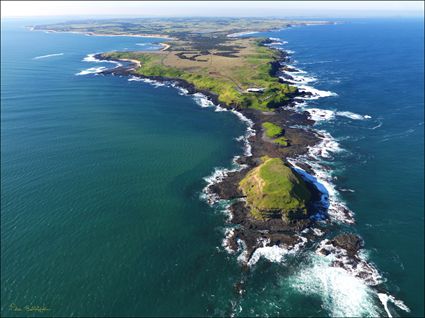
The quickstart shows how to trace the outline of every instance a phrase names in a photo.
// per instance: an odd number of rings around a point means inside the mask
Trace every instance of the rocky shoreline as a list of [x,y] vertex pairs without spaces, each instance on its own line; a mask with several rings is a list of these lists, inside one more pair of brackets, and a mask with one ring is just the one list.
[[[309,129],[314,123],[307,112],[300,113],[294,109],[296,97],[308,97],[310,93],[298,91],[290,97],[284,105],[269,112],[263,112],[255,109],[237,108],[218,102],[218,96],[207,90],[199,90],[193,85],[183,80],[158,76],[145,76],[135,72],[136,63],[130,61],[114,60],[97,53],[94,58],[98,60],[108,60],[126,64],[112,69],[104,70],[99,74],[121,76],[133,76],[138,78],[170,83],[187,91],[188,95],[200,93],[213,103],[229,109],[233,109],[252,122],[253,133],[248,139],[251,149],[250,153],[237,157],[236,162],[241,168],[227,172],[225,176],[216,182],[209,185],[207,191],[218,200],[224,200],[229,203],[227,208],[231,215],[228,221],[231,228],[227,233],[223,246],[231,253],[242,252],[238,258],[244,266],[250,265],[250,261],[257,249],[275,246],[282,247],[288,251],[295,250],[306,244],[306,242],[315,238],[322,240],[322,236],[328,232],[328,227],[326,223],[316,221],[311,217],[292,221],[288,223],[279,218],[274,218],[266,220],[258,220],[251,217],[250,212],[244,201],[244,197],[239,187],[239,183],[251,168],[257,167],[263,156],[277,157],[283,159],[286,164],[288,159],[307,154],[310,147],[318,144],[321,140],[319,135],[313,129]],[[266,121],[273,123],[283,128],[290,144],[286,147],[282,147],[265,138],[261,124]],[[280,70],[287,66],[290,57],[284,52],[280,51],[280,59],[272,63],[272,74],[277,77]],[[316,208],[321,199],[322,194],[313,183],[306,181],[312,196],[310,211]],[[350,249],[349,255],[356,255],[362,245],[353,243],[361,239],[357,235],[351,235],[344,237]],[[322,211],[322,219],[326,219],[326,211]],[[303,169],[309,173],[309,166],[305,165]],[[295,128],[301,126],[304,128]],[[318,231],[321,235],[317,235]]]

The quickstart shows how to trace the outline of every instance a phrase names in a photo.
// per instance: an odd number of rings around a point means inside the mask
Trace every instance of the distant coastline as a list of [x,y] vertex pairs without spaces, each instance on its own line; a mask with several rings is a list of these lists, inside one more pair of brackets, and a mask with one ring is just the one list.
[[100,33],[85,31],[59,31],[51,29],[42,29],[36,28],[33,26],[28,26],[27,28],[31,31],[41,31],[49,33],[61,33],[82,34],[88,36],[95,36],[116,37],[133,37],[154,38],[162,38],[166,39],[173,40],[176,39],[166,34],[132,34],[124,33],[120,34],[104,33]]

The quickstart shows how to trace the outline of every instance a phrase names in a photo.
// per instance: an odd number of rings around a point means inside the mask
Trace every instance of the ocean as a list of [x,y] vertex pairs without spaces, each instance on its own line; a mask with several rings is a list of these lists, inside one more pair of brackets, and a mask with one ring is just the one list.
[[[185,316],[226,315],[247,316],[424,316],[424,275],[424,178],[424,74],[423,19],[355,19],[332,25],[296,27],[257,35],[277,38],[275,46],[291,52],[294,84],[313,93],[313,99],[299,101],[298,109],[309,111],[317,121],[314,128],[323,131],[326,140],[316,155],[316,167],[335,204],[344,204],[352,211],[355,225],[339,225],[360,235],[365,241],[364,258],[377,269],[377,279],[385,293],[378,294],[375,288],[339,268],[329,266],[329,260],[305,248],[278,262],[272,262],[261,256],[248,272],[241,267],[235,255],[228,254],[222,243],[226,229],[226,212],[221,205],[209,206],[202,191],[215,170],[232,167],[232,159],[246,150],[240,136],[246,134],[247,125],[231,112],[220,111],[200,96],[189,96],[169,85],[130,80],[124,77],[95,75],[101,70],[115,65],[95,62],[90,54],[114,50],[157,50],[162,39],[123,37],[98,37],[75,34],[32,32],[23,26],[44,21],[2,20],[1,62],[1,316]],[[233,286],[243,279],[246,292],[238,294]],[[40,306],[44,312],[26,311],[25,306]],[[335,208],[335,223],[340,216]]]

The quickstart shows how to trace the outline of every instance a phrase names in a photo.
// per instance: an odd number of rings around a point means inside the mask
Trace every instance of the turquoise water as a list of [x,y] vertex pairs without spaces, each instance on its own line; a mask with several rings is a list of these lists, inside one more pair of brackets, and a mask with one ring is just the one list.
[[[215,112],[213,108],[202,108],[191,97],[179,95],[175,88],[154,86],[141,82],[130,82],[125,78],[75,74],[92,67],[111,66],[81,61],[87,54],[112,50],[154,49],[159,40],[118,37],[90,37],[73,34],[50,34],[28,31],[22,27],[31,21],[2,22],[1,167],[1,308],[3,316],[51,316],[230,315],[314,316],[335,315],[383,315],[385,311],[373,292],[359,281],[333,269],[309,251],[288,257],[283,265],[260,260],[250,272],[243,271],[234,256],[227,254],[221,246],[226,215],[199,199],[207,175],[216,167],[229,166],[233,156],[242,152],[242,144],[234,139],[244,133],[245,125],[229,112]],[[380,270],[388,290],[411,309],[411,314],[392,308],[401,315],[420,316],[424,314],[423,295],[423,20],[359,20],[340,25],[298,28],[268,34],[287,41],[298,66],[319,79],[312,85],[322,90],[337,92],[338,96],[308,102],[310,106],[372,116],[370,120],[357,121],[342,117],[320,123],[316,128],[328,130],[346,151],[339,153],[332,162],[338,189],[350,189],[355,192],[341,192],[341,196],[355,213],[357,231],[365,240],[369,258]],[[50,310],[42,314],[12,310],[12,306],[45,306]],[[246,282],[246,292],[240,297],[232,286],[242,279]],[[56,56],[34,59],[41,56],[60,53]]]

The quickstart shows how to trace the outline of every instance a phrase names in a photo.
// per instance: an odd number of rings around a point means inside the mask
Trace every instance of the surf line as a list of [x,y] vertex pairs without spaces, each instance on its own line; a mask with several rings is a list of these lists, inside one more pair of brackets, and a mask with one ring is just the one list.
[[65,54],[63,53],[55,53],[51,54],[45,55],[34,57],[33,60],[43,59],[56,56],[61,56]]

